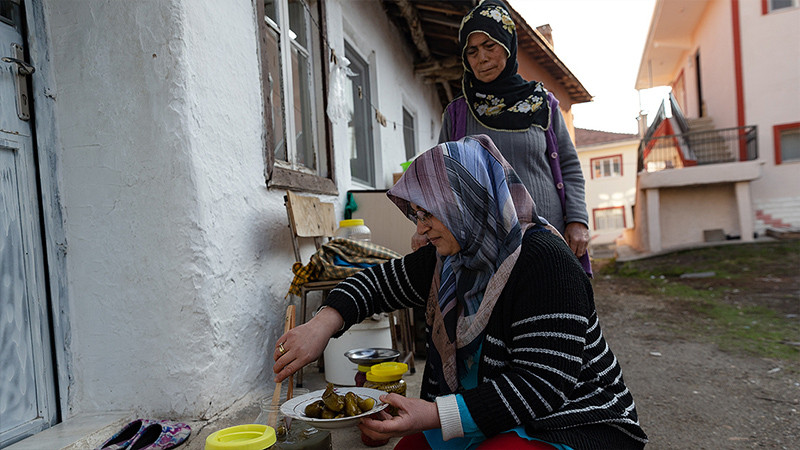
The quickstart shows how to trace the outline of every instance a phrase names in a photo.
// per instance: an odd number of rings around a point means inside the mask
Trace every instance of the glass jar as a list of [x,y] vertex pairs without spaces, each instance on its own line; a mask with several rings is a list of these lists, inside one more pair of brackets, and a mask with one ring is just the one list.
[[[381,390],[388,393],[395,393],[406,397],[407,386],[402,376],[408,369],[408,365],[404,363],[394,362],[385,362],[377,364],[371,366],[366,374],[366,380],[363,387]],[[389,440],[374,440],[363,434],[362,431],[361,439],[364,444],[371,447],[385,445]],[[390,414],[396,416],[398,413],[396,408],[390,405],[386,410]],[[363,366],[359,366],[360,371]]]
[[[265,425],[274,427],[277,440],[270,450],[332,450],[332,444],[330,432],[326,430],[320,430],[302,421],[292,419],[288,420],[280,410],[280,406],[286,401],[286,386],[283,386],[280,399],[274,406],[271,396],[260,400],[260,412],[256,420],[257,424]],[[293,398],[309,393],[308,389],[296,388],[293,391]],[[267,423],[272,420],[273,424]]]
[[334,237],[337,238],[343,238],[360,241],[365,241],[369,242],[371,239],[371,231],[365,224],[363,219],[347,219],[339,222],[339,227],[336,231]]
[[369,372],[372,365],[360,365],[360,363],[357,367],[357,372],[354,379],[356,387],[363,387],[366,380],[366,374]]
[[[390,393],[395,393],[406,397],[407,387],[405,382],[402,378],[403,374],[408,370],[408,364],[397,362],[385,362],[372,366],[366,376],[367,381],[365,382],[363,387],[381,390]],[[387,411],[393,415],[397,415],[397,409],[389,405]]]

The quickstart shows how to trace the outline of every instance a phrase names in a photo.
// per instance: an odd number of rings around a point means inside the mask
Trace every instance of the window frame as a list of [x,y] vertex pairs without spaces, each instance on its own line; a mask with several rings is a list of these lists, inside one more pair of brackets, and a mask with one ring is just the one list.
[[[614,155],[608,155],[600,157],[592,158],[590,160],[590,171],[591,179],[621,178],[624,175],[623,170],[623,154],[616,154]],[[609,175],[595,176],[595,162],[601,162],[604,160],[611,160],[612,162],[611,166],[613,169],[613,160],[618,158],[619,162],[619,174],[612,173]]]
[[[406,161],[410,160],[415,157],[418,151],[417,126],[417,118],[415,112],[406,106],[402,106],[401,111],[403,119],[402,125],[404,142],[404,154],[406,158]],[[405,121],[407,115],[411,121],[411,129],[407,131]],[[410,156],[409,153],[408,142],[406,142],[406,137],[410,137],[411,143],[410,141],[412,153]],[[410,130],[410,136],[406,134]]]
[[772,0],[761,0],[762,8],[762,15],[766,15],[774,12],[788,10],[794,8],[800,7],[800,0],[792,0],[792,5],[785,7],[776,9],[772,7]]
[[[358,185],[374,188],[378,185],[378,180],[380,172],[376,162],[379,157],[375,139],[378,131],[375,126],[375,120],[373,114],[373,70],[370,59],[362,55],[359,48],[349,39],[345,39],[345,56],[350,62],[349,68],[358,75],[348,77],[352,87],[361,79],[362,83],[361,89],[362,97],[358,102],[361,108],[356,109],[356,98],[353,99],[353,119],[358,121],[362,128],[359,142],[365,147],[356,150],[367,176],[366,179],[356,175],[353,165],[353,159],[349,157],[352,182]],[[360,110],[361,114],[357,114]]]
[[618,210],[621,212],[622,222],[622,229],[627,228],[627,224],[625,206],[621,205],[622,206],[616,206],[596,208],[592,208],[593,231],[603,232],[604,231],[621,229],[616,227],[610,228],[598,228],[597,221],[597,213],[600,212],[612,210]]
[[782,152],[782,143],[781,136],[784,131],[796,129],[800,129],[800,122],[793,122],[795,123],[790,123],[775,125],[773,127],[773,133],[775,157],[775,164],[780,165],[784,163],[796,163],[800,162],[800,158],[787,160],[784,160]]
[[[317,130],[318,139],[317,156],[317,169],[313,173],[285,167],[277,161],[271,144],[273,140],[273,106],[270,100],[269,71],[269,59],[265,53],[268,47],[267,38],[271,28],[267,23],[264,0],[256,0],[256,19],[258,23],[258,36],[262,94],[264,109],[262,114],[264,126],[263,148],[265,163],[264,173],[266,184],[269,189],[290,189],[314,193],[338,195],[338,190],[336,186],[331,124],[327,114],[328,73],[325,69],[324,38],[326,31],[325,9],[324,0],[316,0],[316,12],[319,18],[318,22],[319,26],[318,33],[314,33],[315,26],[311,25],[313,41],[309,44],[312,54],[309,58],[314,76],[315,101],[310,104],[316,111],[316,124],[324,128]],[[293,105],[292,92],[284,90],[283,94],[288,105]],[[288,5],[288,0],[277,0],[281,3],[281,15],[288,18],[288,12],[282,12]],[[291,49],[288,55],[280,54],[281,61],[291,61]],[[283,124],[287,137],[294,128]],[[293,140],[287,139],[287,155],[290,154],[288,146],[294,146]],[[293,43],[288,42],[289,49]]]

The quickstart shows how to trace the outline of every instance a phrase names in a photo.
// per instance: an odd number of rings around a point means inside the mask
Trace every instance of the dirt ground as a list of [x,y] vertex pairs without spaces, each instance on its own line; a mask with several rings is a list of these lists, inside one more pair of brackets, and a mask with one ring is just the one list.
[[[721,351],[716,344],[689,337],[680,328],[695,322],[692,316],[694,312],[678,299],[654,294],[643,286],[641,280],[601,274],[593,281],[597,308],[604,334],[622,366],[625,380],[634,396],[641,424],[651,440],[648,449],[800,449],[800,360],[774,360]],[[735,288],[728,286],[729,291],[736,294],[725,297],[726,301],[744,304],[765,304],[793,319],[800,316],[800,275],[794,265],[794,275],[752,277],[746,286],[737,281]],[[719,281],[705,281],[713,284]]]

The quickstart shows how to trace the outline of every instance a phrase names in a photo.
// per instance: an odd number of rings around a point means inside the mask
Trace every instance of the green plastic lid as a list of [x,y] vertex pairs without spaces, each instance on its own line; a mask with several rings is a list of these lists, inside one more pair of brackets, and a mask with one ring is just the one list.
[[367,381],[381,382],[395,381],[401,379],[403,374],[408,370],[408,364],[397,362],[385,362],[371,366],[370,370],[366,375]]
[[275,444],[277,440],[275,430],[271,427],[265,425],[253,424],[246,424],[225,428],[213,433],[206,438],[204,450],[263,450],[268,448]]

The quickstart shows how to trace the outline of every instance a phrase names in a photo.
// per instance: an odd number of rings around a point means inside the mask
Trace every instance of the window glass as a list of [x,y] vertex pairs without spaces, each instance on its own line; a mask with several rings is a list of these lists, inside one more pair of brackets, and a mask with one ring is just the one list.
[[603,209],[597,209],[593,211],[595,230],[618,229],[625,227],[624,212],[624,207],[618,207]]
[[350,68],[356,75],[350,76],[349,97],[350,117],[348,124],[351,175],[353,179],[374,187],[373,145],[372,130],[372,117],[369,80],[369,68],[365,61],[354,51],[350,45],[345,44],[345,55],[350,62]]
[[621,160],[621,156],[612,156],[614,157],[600,158],[592,160],[593,178],[597,178],[621,176],[621,169],[622,165]]
[[769,0],[770,8],[771,11],[780,9],[789,8],[797,5],[796,4],[797,0]]
[[331,160],[330,147],[326,139],[325,117],[322,99],[324,95],[322,69],[326,61],[321,42],[322,31],[318,17],[322,0],[263,0],[263,10],[258,6],[263,16],[263,22],[260,27],[263,89],[265,100],[267,136],[266,174],[269,187],[295,188],[323,193],[335,193],[336,189],[330,172]]
[[800,161],[800,127],[796,128],[792,128],[780,131],[780,144],[781,160],[782,162],[789,161]]
[[415,126],[414,117],[403,107],[403,131],[405,151],[406,160],[412,159],[416,153],[415,130]]
[[311,77],[308,59],[300,50],[293,47],[292,56],[292,67],[293,79],[295,132],[297,153],[296,158],[296,164],[309,169],[316,169],[316,156],[313,123],[313,110],[311,104]]
[[21,24],[20,15],[20,5],[17,3],[10,0],[0,0],[0,21],[6,23],[15,27],[19,29]]

